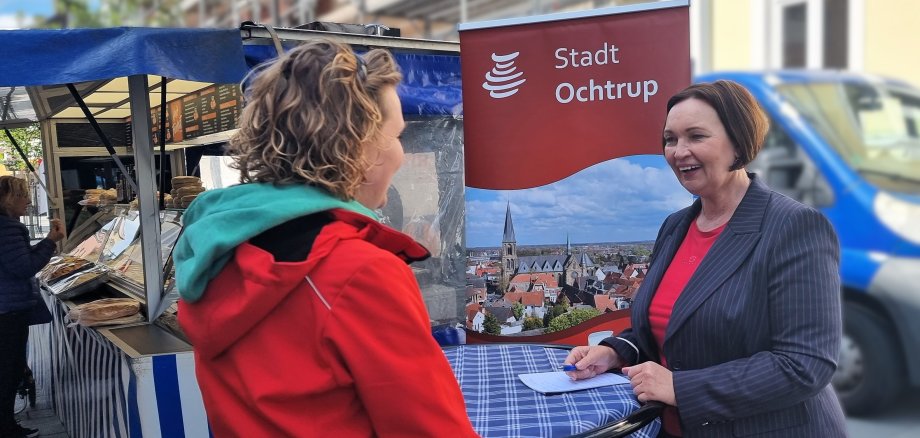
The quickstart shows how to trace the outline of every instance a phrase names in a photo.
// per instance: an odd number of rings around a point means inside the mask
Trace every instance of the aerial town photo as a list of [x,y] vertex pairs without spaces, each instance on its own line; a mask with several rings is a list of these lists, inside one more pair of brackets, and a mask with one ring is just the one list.
[[[536,335],[560,331],[602,314],[629,308],[635,294],[645,277],[657,229],[668,213],[668,205],[674,210],[690,204],[691,198],[673,179],[660,157],[647,156],[612,160],[586,169],[561,181],[537,188],[511,191],[490,191],[467,188],[467,246],[465,324],[467,329],[482,333],[501,335]],[[578,208],[557,209],[539,206],[560,197],[580,204]],[[610,184],[597,184],[605,177],[619,180]],[[503,212],[496,208],[504,198]],[[585,197],[586,192],[596,196]]]

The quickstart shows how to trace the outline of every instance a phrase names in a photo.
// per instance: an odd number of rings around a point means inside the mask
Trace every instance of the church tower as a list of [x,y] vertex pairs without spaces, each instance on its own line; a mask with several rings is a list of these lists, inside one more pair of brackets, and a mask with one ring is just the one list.
[[562,272],[557,280],[560,286],[570,284],[569,279],[574,277],[570,273],[570,265],[572,262],[572,256],[570,240],[568,232],[566,235],[566,244],[565,255],[563,263],[563,268]]
[[504,231],[501,248],[501,281],[500,286],[502,294],[507,291],[512,277],[517,267],[517,258],[516,241],[512,221],[510,209],[510,200],[507,206],[505,221]]

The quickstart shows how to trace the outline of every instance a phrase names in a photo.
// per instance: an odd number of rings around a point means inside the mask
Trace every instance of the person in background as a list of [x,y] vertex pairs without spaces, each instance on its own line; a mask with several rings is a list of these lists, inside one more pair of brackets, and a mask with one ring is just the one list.
[[33,246],[30,242],[28,230],[19,220],[31,203],[28,185],[24,179],[11,176],[0,176],[0,437],[13,438],[38,436],[38,430],[22,427],[15,421],[14,406],[17,388],[22,379],[26,364],[26,346],[28,338],[30,313],[41,297],[37,295],[37,281],[35,276],[50,260],[56,248],[56,243],[64,238],[63,223],[57,219],[50,220],[50,230],[46,237]]
[[735,82],[719,81],[690,86],[669,99],[663,137],[663,154],[682,186],[699,198],[690,206],[667,217],[656,238],[649,270],[632,306],[631,328],[594,346],[574,348],[565,362],[577,366],[570,376],[581,380],[609,370],[620,370],[628,376],[639,402],[656,401],[664,403],[662,436],[719,437],[754,435],[761,437],[845,437],[844,415],[830,383],[836,364],[842,333],[838,239],[828,220],[817,211],[769,189],[760,179],[743,168],[757,156],[769,128],[768,118],[747,90]]
[[201,193],[185,212],[183,233],[175,248],[176,274],[180,294],[179,321],[194,347],[197,378],[215,437],[240,436],[374,436],[459,437],[476,436],[466,415],[462,393],[447,361],[431,333],[429,316],[409,263],[429,257],[429,252],[409,237],[380,223],[372,210],[384,207],[390,181],[404,159],[399,137],[405,125],[396,86],[402,78],[390,53],[379,48],[359,57],[345,44],[318,41],[305,43],[258,72],[246,91],[240,129],[230,144],[243,184]]

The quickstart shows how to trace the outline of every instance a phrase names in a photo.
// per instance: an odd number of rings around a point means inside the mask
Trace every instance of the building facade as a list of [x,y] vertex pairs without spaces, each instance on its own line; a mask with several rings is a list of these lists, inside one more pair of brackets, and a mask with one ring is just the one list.
[[505,224],[500,252],[501,260],[501,271],[500,292],[508,292],[512,285],[512,279],[516,276],[522,274],[550,274],[558,286],[569,285],[575,285],[575,278],[595,275],[597,267],[587,253],[573,254],[571,250],[571,245],[567,238],[565,253],[527,256],[519,256],[513,225],[509,201],[506,211]]
[[920,2],[912,0],[694,0],[691,6],[691,50],[694,74],[725,70],[763,70],[788,68],[837,69],[896,77],[920,87],[920,58],[910,55],[910,50],[920,42],[920,38],[914,30],[920,11]]
[[[690,4],[691,52],[694,74],[723,70],[758,70],[787,68],[838,69],[895,77],[920,87],[920,58],[913,56],[911,49],[920,43],[920,38],[914,30],[915,22],[920,15],[920,2],[911,0],[694,0]],[[638,4],[662,0],[184,0],[132,1],[100,0],[98,4],[101,25],[204,27],[236,27],[245,20],[290,28],[313,21],[366,24],[377,23],[400,29],[403,37],[458,41],[457,23]],[[51,20],[73,28],[79,24],[73,8],[59,9]]]

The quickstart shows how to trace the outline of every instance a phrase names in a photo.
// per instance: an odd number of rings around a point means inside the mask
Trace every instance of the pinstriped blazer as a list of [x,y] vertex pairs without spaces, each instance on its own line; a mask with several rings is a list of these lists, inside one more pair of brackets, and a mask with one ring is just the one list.
[[[667,327],[662,349],[673,374],[674,390],[685,437],[773,436],[778,437],[837,437],[846,435],[843,412],[829,383],[836,366],[842,331],[839,270],[839,242],[831,225],[821,213],[767,188],[754,174],[748,174],[752,181],[741,203],[677,299]],[[615,349],[628,363],[660,360],[660,354],[650,328],[648,310],[656,289],[701,207],[699,199],[693,205],[668,217],[658,233],[649,269],[632,305],[632,328],[616,338],[608,338],[603,343]],[[624,339],[639,347],[639,356]]]

